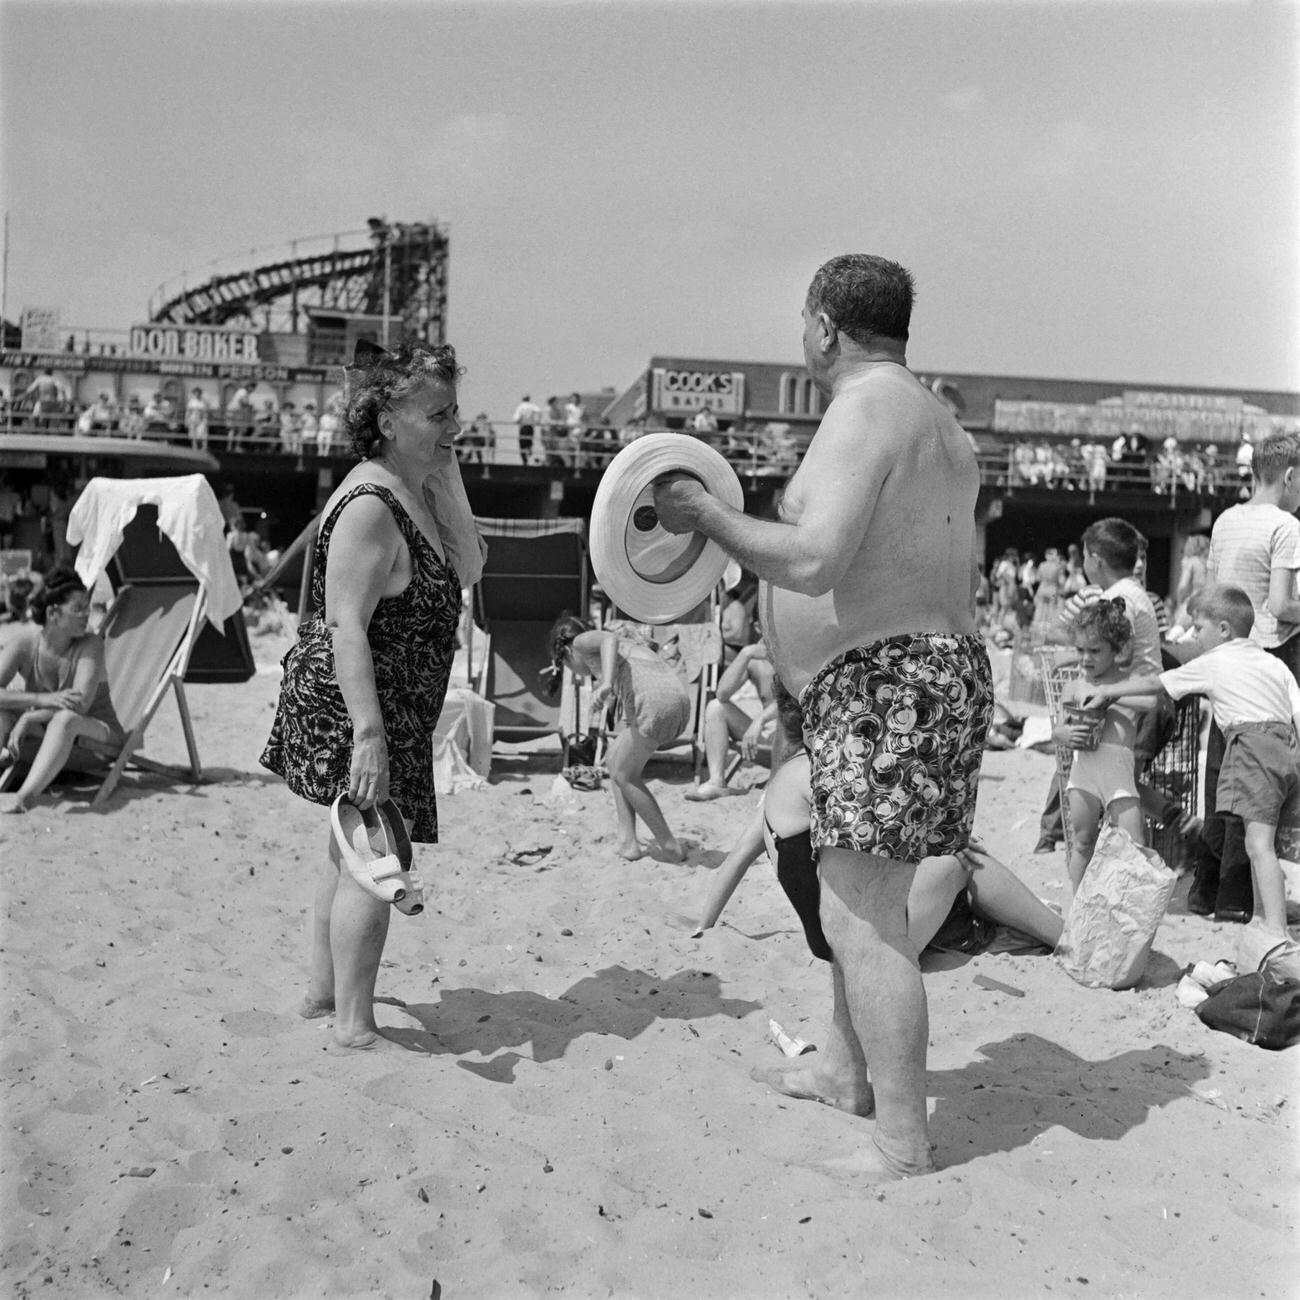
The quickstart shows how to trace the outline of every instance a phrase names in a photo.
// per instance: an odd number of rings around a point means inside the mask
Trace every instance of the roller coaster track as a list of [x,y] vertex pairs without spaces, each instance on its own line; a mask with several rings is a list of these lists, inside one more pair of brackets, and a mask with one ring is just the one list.
[[151,319],[162,323],[222,326],[243,323],[254,329],[273,328],[273,317],[282,317],[282,327],[297,333],[305,313],[313,310],[378,315],[385,310],[385,287],[388,312],[427,341],[441,341],[445,324],[448,241],[445,230],[433,223],[389,227],[388,244],[374,237],[362,247],[344,248],[336,245],[347,236],[332,236],[333,248],[264,262],[222,269],[197,284],[172,293],[160,291],[161,303],[151,310]]

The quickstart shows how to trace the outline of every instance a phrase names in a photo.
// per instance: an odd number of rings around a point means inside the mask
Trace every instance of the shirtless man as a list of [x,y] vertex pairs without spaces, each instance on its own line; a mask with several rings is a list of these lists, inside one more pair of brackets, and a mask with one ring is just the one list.
[[926,1103],[927,1006],[915,945],[908,939],[906,904],[916,865],[927,856],[957,852],[968,842],[993,694],[988,660],[973,618],[974,512],[980,477],[970,442],[948,408],[913,377],[904,362],[913,289],[908,271],[879,257],[846,254],[823,265],[812,280],[803,313],[805,365],[831,403],[784,497],[777,522],[755,519],[724,505],[688,476],[670,475],[655,487],[659,519],[670,532],[703,532],[763,580],[759,614],[778,676],[803,705],[814,801],[813,843],[819,850],[822,926],[833,951],[834,1020],[816,1064],[758,1075],[780,1091],[877,1118],[873,1140],[851,1154],[844,1167],[879,1181],[933,1172]]

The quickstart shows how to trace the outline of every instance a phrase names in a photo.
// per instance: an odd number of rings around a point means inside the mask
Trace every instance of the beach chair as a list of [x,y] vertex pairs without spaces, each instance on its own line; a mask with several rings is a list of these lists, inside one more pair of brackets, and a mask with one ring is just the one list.
[[[202,770],[182,681],[204,619],[202,591],[191,581],[178,580],[126,585],[119,590],[100,630],[104,638],[107,676],[113,705],[127,734],[123,746],[113,746],[82,737],[77,740],[66,768],[101,778],[90,806],[99,807],[108,799],[128,767],[162,775],[177,781],[201,782]],[[148,727],[169,689],[175,694],[189,758],[188,769],[164,764],[139,753]],[[0,791],[16,781],[19,765],[13,766],[0,781]],[[19,758],[30,763],[39,741],[25,743]]]
[[[202,474],[170,478],[133,480],[91,479],[73,508],[69,521],[68,540],[79,547],[76,571],[89,588],[106,572],[116,594],[99,632],[104,636],[107,678],[114,707],[127,735],[121,748],[78,739],[70,767],[84,766],[87,755],[94,771],[107,768],[91,806],[99,806],[107,799],[128,767],[197,782],[203,777],[184,687],[184,680],[245,680],[253,671],[247,637],[229,635],[243,630],[241,598],[222,533],[222,519],[216,498]],[[161,763],[140,753],[148,726],[169,689],[176,698],[189,761],[185,768]],[[206,670],[196,674],[204,640],[215,642],[217,650]]]
[[[204,598],[192,582],[178,581],[125,585],[118,593],[102,628],[111,698],[128,737],[120,750],[83,739],[79,743],[111,764],[91,803],[98,807],[110,796],[127,767],[198,784],[203,777],[183,682],[191,656],[204,625]],[[189,760],[187,769],[161,763],[139,753],[148,726],[169,690],[175,695]]]
[[[651,637],[663,658],[674,666],[686,685],[691,701],[690,715],[682,734],[659,747],[655,756],[689,757],[693,776],[698,778],[704,761],[704,715],[707,704],[715,692],[723,653],[718,604],[715,594],[677,623],[656,626],[651,629]],[[685,755],[677,752],[686,749]]]
[[466,670],[471,687],[494,707],[493,739],[515,744],[555,735],[567,751],[567,736],[580,731],[580,694],[567,673],[562,692],[552,699],[548,691],[546,634],[563,610],[585,618],[589,600],[589,576],[584,519],[517,520],[488,518],[477,521],[488,547],[487,563],[473,594],[474,621],[467,628]]

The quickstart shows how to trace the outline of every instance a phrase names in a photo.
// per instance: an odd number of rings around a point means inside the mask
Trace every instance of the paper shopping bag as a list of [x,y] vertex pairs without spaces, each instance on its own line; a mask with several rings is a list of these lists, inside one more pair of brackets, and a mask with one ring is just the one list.
[[1173,894],[1177,878],[1155,851],[1137,845],[1124,830],[1108,825],[1100,830],[1092,857],[1072,903],[1055,956],[1070,976],[1086,986],[1119,989],[1130,988],[1141,979],[1158,926]]

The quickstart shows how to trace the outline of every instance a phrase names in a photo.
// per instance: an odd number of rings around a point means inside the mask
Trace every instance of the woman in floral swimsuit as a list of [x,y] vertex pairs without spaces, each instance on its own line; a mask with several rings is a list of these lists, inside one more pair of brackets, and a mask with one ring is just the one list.
[[[368,809],[391,798],[406,817],[412,841],[436,842],[438,829],[430,744],[450,677],[463,583],[476,581],[482,557],[453,450],[459,429],[456,387],[460,372],[451,346],[413,346],[393,356],[375,349],[349,371],[348,433],[361,462],[340,483],[323,511],[311,583],[317,611],[301,625],[297,642],[285,657],[279,706],[262,762],[302,798],[327,806],[343,793],[359,808]],[[341,866],[340,850],[332,837],[316,890],[311,975],[303,1016],[335,1015],[335,1038],[342,1047],[365,1048],[384,1044],[373,1014],[374,987],[388,926],[389,905],[365,892]]]

